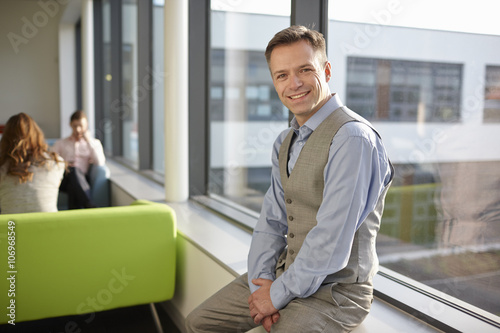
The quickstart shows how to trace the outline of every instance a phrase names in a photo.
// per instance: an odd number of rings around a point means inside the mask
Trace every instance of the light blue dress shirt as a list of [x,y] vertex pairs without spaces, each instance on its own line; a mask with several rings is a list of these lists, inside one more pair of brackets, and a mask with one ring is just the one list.
[[[273,147],[271,185],[265,196],[260,216],[254,231],[248,259],[248,276],[251,293],[255,292],[259,287],[251,283],[251,279],[260,278],[273,280],[270,293],[273,306],[279,310],[295,298],[305,298],[316,292],[327,276],[343,269],[347,265],[355,232],[371,211],[373,211],[380,195],[391,178],[391,169],[385,149],[380,139],[373,130],[366,125],[359,122],[350,122],[341,127],[333,139],[324,173],[325,184],[322,203],[317,214],[317,224],[308,234],[294,262],[280,277],[276,279],[275,270],[278,258],[286,246],[287,223],[283,189],[280,175],[278,157],[279,149],[290,129],[283,131],[276,140]],[[290,126],[295,133],[289,152],[288,171],[291,173],[303,146],[311,134],[330,114],[343,105],[337,95],[333,95],[325,105],[300,127],[294,117]]]

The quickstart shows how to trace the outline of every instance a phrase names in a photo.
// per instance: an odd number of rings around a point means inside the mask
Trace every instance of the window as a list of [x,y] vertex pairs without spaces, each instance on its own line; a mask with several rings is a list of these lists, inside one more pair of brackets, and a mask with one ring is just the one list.
[[[405,0],[373,2],[368,6],[359,1],[329,0],[330,19],[318,25],[327,28],[328,55],[332,63],[333,75],[330,86],[348,106],[372,121],[381,134],[396,169],[396,178],[388,196],[377,248],[383,266],[496,315],[500,314],[498,299],[500,295],[499,209],[500,151],[497,147],[500,133],[498,97],[499,81],[499,30],[477,30],[483,26],[472,20],[475,7],[441,7],[440,3],[409,3]],[[268,42],[276,32],[305,17],[318,16],[311,7],[318,2],[292,1],[240,1],[212,0],[208,19],[206,1],[190,1],[190,81],[190,171],[190,194],[208,196],[224,203],[255,215],[260,209],[264,193],[269,185],[272,144],[279,133],[288,127],[289,112],[282,106],[274,89],[263,53]],[[114,156],[141,164],[141,153],[152,148],[151,165],[139,168],[163,172],[163,127],[165,110],[163,104],[163,1],[95,0],[101,10],[102,38],[100,54],[103,88],[101,105],[103,110],[99,125],[104,131],[104,148]],[[134,87],[151,87],[151,106],[141,109],[144,98],[136,94],[138,104],[125,105],[128,98],[134,100]],[[151,19],[147,20],[140,12],[144,3],[151,5]],[[469,26],[461,30],[451,26],[455,18]],[[494,29],[496,17],[492,16],[485,28]],[[439,15],[439,19],[430,18],[429,6]],[[145,76],[153,77],[147,86],[143,85]],[[149,53],[152,61],[140,61]],[[140,47],[147,40],[151,37],[151,45]],[[150,136],[152,144],[140,143]]]
[[452,121],[459,119],[460,98],[462,75],[462,65],[458,64],[437,63],[397,60],[377,59],[353,57],[347,57],[347,82],[346,103],[360,114],[369,120],[400,121],[417,121],[434,122]]
[[[424,2],[417,4],[410,1],[381,1],[364,7],[359,0],[351,2],[331,0],[329,4],[330,16],[328,53],[333,65],[332,90],[337,92],[349,107],[372,121],[381,134],[396,169],[396,177],[386,199],[386,206],[377,242],[377,248],[381,265],[495,315],[500,315],[500,250],[500,193],[497,188],[500,181],[500,128],[498,124],[500,73],[497,55],[500,51],[500,32],[489,29],[482,24],[483,16],[476,23],[470,20],[472,13],[460,10],[451,12],[441,5]],[[467,52],[472,44],[474,52]]]
[[290,1],[280,0],[273,6],[267,6],[264,1],[248,2],[211,1],[211,26],[209,108],[210,154],[210,163],[208,193],[222,197],[259,212],[265,190],[269,187],[271,164],[271,150],[273,142],[279,133],[288,127],[288,110],[283,107],[275,91],[264,55],[265,47],[274,34],[290,24]]
[[[103,142],[104,148],[108,155],[137,170],[153,170],[152,145],[153,132],[151,129],[153,103],[157,115],[163,106],[158,102],[162,99],[163,68],[158,68],[158,64],[162,64],[163,45],[162,36],[159,36],[161,44],[156,42],[152,53],[153,2],[130,0],[97,0],[94,2],[96,41],[95,47],[96,57],[96,76],[98,80],[96,86],[96,132]],[[162,23],[156,14],[154,22],[161,30]],[[153,57],[157,64],[153,66]],[[164,156],[158,156],[162,161]]]
[[484,122],[500,122],[500,65],[498,66],[486,66],[486,74],[485,89]]

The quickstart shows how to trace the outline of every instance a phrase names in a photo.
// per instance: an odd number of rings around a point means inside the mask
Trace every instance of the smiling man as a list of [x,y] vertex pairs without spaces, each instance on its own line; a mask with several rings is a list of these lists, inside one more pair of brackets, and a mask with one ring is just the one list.
[[210,298],[191,313],[186,320],[187,332],[244,332],[260,324],[269,332],[297,333],[310,332],[348,332],[360,324],[369,312],[373,296],[372,279],[378,268],[375,241],[383,209],[385,195],[390,185],[394,172],[379,135],[368,122],[344,106],[337,94],[331,94],[328,84],[331,78],[331,65],[327,60],[324,37],[319,33],[301,26],[294,26],[277,33],[269,43],[265,53],[275,88],[282,102],[294,115],[290,128],[281,132],[273,146],[271,185],[265,196],[260,216],[254,231],[248,261],[248,274],[244,274]]

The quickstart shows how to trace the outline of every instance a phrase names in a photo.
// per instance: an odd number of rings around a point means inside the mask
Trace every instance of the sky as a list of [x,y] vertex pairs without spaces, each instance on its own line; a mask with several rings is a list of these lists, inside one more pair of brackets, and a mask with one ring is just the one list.
[[[499,21],[500,5],[500,0],[476,0],[470,1],[458,0],[331,0],[329,4],[329,19],[345,21],[420,28],[485,34],[500,35],[500,25]],[[212,10],[218,10],[290,16],[290,0],[212,0]]]

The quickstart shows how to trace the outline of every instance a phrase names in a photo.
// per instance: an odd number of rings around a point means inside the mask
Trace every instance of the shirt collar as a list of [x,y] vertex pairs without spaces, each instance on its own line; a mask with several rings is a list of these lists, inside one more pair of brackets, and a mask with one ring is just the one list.
[[[303,126],[307,126],[309,128],[313,131],[333,112],[340,107],[344,105],[341,100],[338,94],[334,93],[330,99],[310,118],[306,122]],[[290,125],[294,130],[298,130],[300,126],[298,124],[295,117],[291,120]]]

